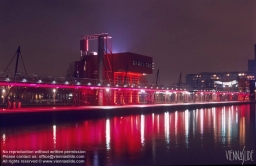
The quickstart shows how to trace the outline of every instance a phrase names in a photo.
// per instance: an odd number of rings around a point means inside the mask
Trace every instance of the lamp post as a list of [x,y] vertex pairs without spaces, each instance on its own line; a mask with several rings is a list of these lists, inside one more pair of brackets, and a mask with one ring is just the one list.
[[53,89],[53,94],[54,92],[53,96],[54,104],[55,106],[55,99],[56,93],[56,89]]

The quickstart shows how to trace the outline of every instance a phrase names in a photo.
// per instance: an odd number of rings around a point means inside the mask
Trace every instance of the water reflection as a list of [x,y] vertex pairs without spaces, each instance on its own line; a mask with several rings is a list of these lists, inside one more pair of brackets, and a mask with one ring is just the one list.
[[169,144],[170,140],[169,138],[169,134],[170,128],[169,130],[170,125],[169,118],[170,120],[169,112],[165,112],[164,115],[164,121],[165,135],[165,139],[167,144]]
[[55,150],[56,148],[56,125],[53,125],[53,146]]
[[140,132],[141,138],[141,143],[143,147],[144,144],[144,129],[145,125],[144,127],[145,124],[144,115],[141,115],[141,123],[140,128],[141,134]]
[[109,150],[110,150],[110,123],[108,118],[106,121],[106,149]]
[[60,150],[72,150],[81,149],[86,150],[87,159],[86,163],[90,165],[97,165],[102,162],[98,160],[106,160],[105,163],[114,164],[117,160],[114,156],[119,156],[118,161],[122,160],[126,161],[138,161],[148,155],[151,163],[158,163],[161,159],[159,154],[167,151],[174,153],[182,149],[189,149],[196,152],[199,149],[209,148],[214,149],[227,148],[231,149],[248,147],[250,113],[250,105],[243,105],[241,106],[219,107],[214,107],[210,109],[180,110],[173,112],[156,113],[141,115],[133,115],[121,117],[113,117],[104,119],[88,120],[74,124],[73,123],[26,127],[10,128],[2,128],[1,132],[2,138],[1,145],[1,149],[6,150],[51,150],[55,149]]
[[2,146],[5,146],[6,137],[4,133],[2,136]]
[[186,110],[185,113],[185,132],[186,142],[185,140],[187,149],[188,147],[188,143],[189,143],[188,139],[189,133],[189,120],[190,120],[189,116],[190,114],[188,110]]

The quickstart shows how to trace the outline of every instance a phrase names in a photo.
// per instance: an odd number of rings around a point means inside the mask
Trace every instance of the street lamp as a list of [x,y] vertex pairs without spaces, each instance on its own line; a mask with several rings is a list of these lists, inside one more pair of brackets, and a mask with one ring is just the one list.
[[55,105],[55,99],[56,93],[56,89],[53,89],[53,94],[54,92],[53,96],[54,102]]

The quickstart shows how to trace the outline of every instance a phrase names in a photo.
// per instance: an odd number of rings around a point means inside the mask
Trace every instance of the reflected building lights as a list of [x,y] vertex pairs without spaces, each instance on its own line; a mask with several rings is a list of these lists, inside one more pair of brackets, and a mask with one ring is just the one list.
[[3,134],[2,139],[3,140],[2,143],[3,147],[5,144],[6,138],[5,134]]
[[202,137],[203,133],[203,129],[204,125],[203,127],[204,123],[203,124],[204,120],[204,111],[202,108],[200,111],[200,127],[201,139],[203,139],[203,135]]
[[185,131],[186,145],[187,149],[188,148],[188,144],[189,130],[189,112],[187,109],[185,112]]
[[[155,137],[153,137],[152,140],[152,145],[153,143],[152,148],[152,152],[153,160],[155,160],[156,154],[155,156],[156,150],[155,151],[156,146],[154,145],[156,145],[155,141]],[[152,127],[154,130],[154,113],[152,113]]]
[[195,125],[197,129],[198,121],[198,109],[196,109],[195,118]]
[[215,146],[217,142],[217,132],[216,119],[216,108],[214,108],[216,107],[212,108],[213,123],[213,128],[214,140]]
[[225,144],[226,140],[225,142],[226,130],[226,126],[225,111],[225,106],[222,110],[221,118],[222,120],[222,132],[221,130],[222,143]]
[[179,112],[175,111],[175,145],[177,146],[178,145],[177,140],[177,129],[178,117],[178,113]]
[[236,106],[232,107],[226,106],[226,108],[222,107],[187,110],[178,110],[174,112],[158,112],[155,120],[155,113],[151,113],[143,115],[140,114],[123,116],[115,116],[111,118],[87,119],[82,123],[76,122],[69,123],[62,125],[58,125],[58,133],[57,130],[57,125],[49,124],[43,126],[35,126],[18,128],[14,130],[7,128],[2,131],[1,136],[1,148],[5,150],[36,149],[40,149],[44,147],[50,150],[69,150],[82,149],[87,150],[89,155],[86,155],[86,165],[100,165],[102,162],[103,155],[107,157],[105,164],[110,164],[120,159],[114,156],[130,157],[135,158],[146,153],[151,157],[150,162],[155,163],[160,160],[161,152],[168,151],[169,154],[182,150],[191,151],[193,154],[196,150],[200,150],[237,149],[249,145],[252,137],[248,137],[251,131],[250,123],[250,113],[248,106]]
[[55,150],[56,146],[56,125],[53,125],[53,147]]
[[208,121],[208,127],[210,127],[212,123],[211,119],[212,121],[211,114],[211,109],[208,109],[207,111],[208,119],[209,123]]
[[195,122],[196,117],[195,116],[196,112],[197,111],[193,110],[193,135],[195,139],[195,133],[196,121]]
[[164,120],[165,134],[165,139],[167,144],[169,144],[170,140],[169,135],[170,134],[169,131],[170,130],[169,127],[170,124],[169,119],[169,112],[165,112],[164,116]]
[[236,123],[238,126],[238,111],[236,109]]
[[99,164],[99,159],[97,151],[95,151],[93,157],[93,164],[94,166],[98,166]]
[[110,150],[110,123],[108,118],[106,121],[106,149],[109,150]]
[[144,115],[141,115],[141,128],[140,132],[141,130],[140,136],[141,134],[141,141],[142,147],[144,144],[144,129],[145,125],[144,127],[145,121],[144,117],[145,119]]
[[241,117],[240,119],[239,126],[240,131],[239,132],[239,142],[240,146],[244,146],[245,144],[245,117]]
[[152,113],[152,125],[154,128],[154,113]]
[[157,134],[159,134],[159,115],[157,115]]
[[228,148],[230,145],[230,143],[232,131],[231,120],[232,116],[231,115],[231,109],[229,109],[228,114],[228,127],[227,140]]

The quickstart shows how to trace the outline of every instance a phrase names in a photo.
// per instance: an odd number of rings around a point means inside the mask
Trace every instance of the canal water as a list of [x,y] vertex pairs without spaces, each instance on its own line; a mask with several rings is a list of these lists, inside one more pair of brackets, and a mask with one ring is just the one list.
[[[81,121],[55,124],[37,124],[28,126],[24,125],[8,127],[1,127],[1,150],[2,164],[5,165],[2,161],[7,159],[2,157],[13,150],[18,152],[27,151],[37,152],[41,154],[49,155],[50,152],[54,153],[49,160],[55,160],[54,155],[60,155],[67,151],[66,155],[71,153],[76,156],[80,155],[79,161],[83,163],[71,165],[152,165],[175,164],[249,164],[256,163],[255,147],[256,143],[255,134],[256,130],[255,119],[255,105],[238,105],[188,110],[172,110],[160,113],[141,114],[137,114],[125,116],[117,116],[94,119],[85,119]],[[47,159],[41,157],[40,162]],[[244,155],[242,159],[239,155]]]

